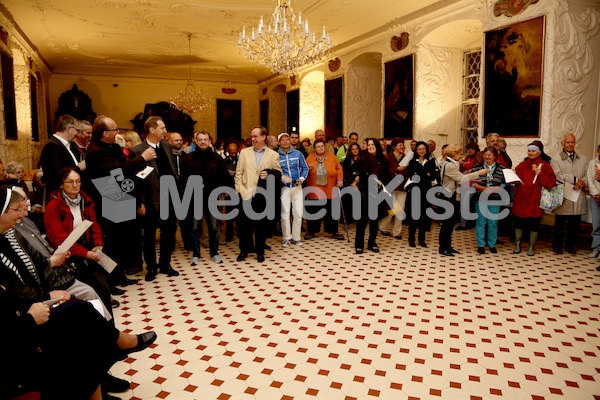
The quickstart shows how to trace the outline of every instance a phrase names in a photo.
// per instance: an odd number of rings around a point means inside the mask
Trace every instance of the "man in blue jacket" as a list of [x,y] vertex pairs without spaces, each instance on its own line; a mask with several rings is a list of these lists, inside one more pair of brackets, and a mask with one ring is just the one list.
[[[289,134],[284,132],[278,135],[278,139],[280,147],[278,151],[280,158],[280,165],[283,173],[281,178],[284,186],[281,192],[281,205],[282,231],[283,237],[282,246],[287,247],[291,244],[302,245],[301,238],[301,231],[303,211],[303,201],[302,184],[308,174],[308,167],[304,157],[301,152],[292,148]],[[290,230],[290,210],[294,219]]]

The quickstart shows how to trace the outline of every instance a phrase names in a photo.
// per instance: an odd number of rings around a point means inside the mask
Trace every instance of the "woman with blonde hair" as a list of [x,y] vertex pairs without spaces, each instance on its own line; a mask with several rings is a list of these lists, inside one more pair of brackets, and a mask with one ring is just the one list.
[[457,193],[457,189],[463,180],[471,180],[488,173],[485,170],[464,174],[460,172],[460,161],[462,158],[462,146],[455,144],[450,144],[444,150],[444,159],[439,166],[442,185],[446,191],[446,200],[452,204],[452,213],[449,217],[441,222],[439,233],[439,253],[445,256],[454,256],[458,251],[452,248],[451,242],[455,223],[459,215],[460,194]]

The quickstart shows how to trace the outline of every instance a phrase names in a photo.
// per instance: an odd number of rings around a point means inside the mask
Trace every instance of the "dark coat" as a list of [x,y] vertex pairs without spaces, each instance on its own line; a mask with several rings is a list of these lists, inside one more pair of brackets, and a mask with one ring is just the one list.
[[40,160],[43,173],[42,181],[45,183],[47,192],[51,192],[59,188],[61,183],[59,173],[63,168],[76,166],[75,161],[67,149],[54,135],[44,146],[40,155]]
[[[138,179],[135,184],[140,186],[139,195],[139,199],[145,206],[147,210],[158,213],[160,209],[160,176],[158,169],[157,161],[156,159],[145,162],[145,166],[150,166],[155,169],[144,179]],[[157,151],[163,151],[170,169],[166,175],[170,175],[174,177],[179,188],[179,179],[176,173],[176,170],[172,156],[172,147],[170,143],[165,141],[160,141],[159,148]],[[131,149],[130,156],[134,159],[139,156],[151,146],[145,141]]]

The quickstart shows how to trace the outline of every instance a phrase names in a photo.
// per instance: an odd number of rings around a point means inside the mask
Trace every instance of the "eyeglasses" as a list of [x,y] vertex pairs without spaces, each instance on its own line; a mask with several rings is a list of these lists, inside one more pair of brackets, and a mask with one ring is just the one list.
[[74,129],[79,133],[83,132],[81,131],[83,130],[78,129],[74,126],[69,126]]
[[64,184],[69,185],[77,185],[81,184],[81,180],[67,180],[63,182]]
[[115,132],[119,132],[120,130],[120,128],[116,127],[118,128],[111,129],[107,129],[104,131]]

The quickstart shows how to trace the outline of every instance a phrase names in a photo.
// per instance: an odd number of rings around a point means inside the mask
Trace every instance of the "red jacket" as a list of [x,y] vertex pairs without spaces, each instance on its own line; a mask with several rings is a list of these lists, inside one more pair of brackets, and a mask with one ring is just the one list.
[[[543,212],[539,206],[541,195],[542,186],[548,189],[550,189],[556,185],[556,177],[550,164],[539,157],[533,161],[528,158],[519,164],[514,170],[523,182],[523,184],[517,183],[515,187],[513,206],[513,214],[518,217],[525,218],[542,218]],[[542,169],[534,185],[533,182],[535,174],[532,168],[533,164],[539,165],[542,162]]]
[[[48,242],[56,249],[62,243],[73,230],[73,216],[70,209],[59,190],[52,193],[50,202],[47,204],[44,219]],[[81,243],[82,238],[70,248],[72,256],[86,257],[88,251],[97,246],[102,246],[103,242],[101,229],[96,219],[94,204],[89,196],[81,192],[84,204],[82,219],[94,222],[82,237],[89,248],[84,247]]]

